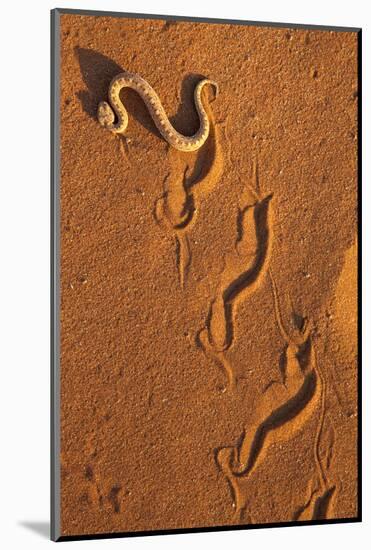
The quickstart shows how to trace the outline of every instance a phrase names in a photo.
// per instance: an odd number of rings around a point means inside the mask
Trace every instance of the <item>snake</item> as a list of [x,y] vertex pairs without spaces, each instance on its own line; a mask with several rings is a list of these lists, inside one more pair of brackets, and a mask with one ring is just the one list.
[[214,81],[206,78],[199,81],[195,87],[194,94],[195,105],[199,118],[200,123],[198,131],[190,136],[186,136],[178,132],[170,122],[159,98],[155,91],[146,80],[137,74],[126,72],[122,72],[113,78],[110,84],[108,93],[109,101],[101,101],[98,106],[97,117],[100,125],[116,134],[121,134],[125,133],[128,123],[128,114],[120,98],[120,93],[122,89],[128,87],[136,91],[143,100],[155,125],[164,139],[174,148],[181,151],[196,151],[205,143],[208,137],[210,129],[210,122],[206,111],[202,101],[201,93],[205,85],[213,86],[215,91],[215,98],[218,94],[219,90],[218,84]]

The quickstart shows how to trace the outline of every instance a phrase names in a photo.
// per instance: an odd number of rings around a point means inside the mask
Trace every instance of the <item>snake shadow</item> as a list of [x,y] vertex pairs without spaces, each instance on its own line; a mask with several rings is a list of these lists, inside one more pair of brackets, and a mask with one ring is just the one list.
[[[206,86],[206,95],[207,99],[203,103],[209,118],[210,124],[210,132],[205,144],[197,152],[193,166],[185,182],[185,188],[192,193],[192,188],[204,180],[212,170],[217,154],[218,145],[217,141],[218,139],[215,126],[215,119],[212,110],[212,103],[215,98],[214,93],[209,93],[209,86]],[[194,103],[194,89],[199,81],[210,77],[207,75],[196,73],[189,73],[183,82],[180,104],[178,112],[175,116],[169,119],[178,130],[179,127],[184,129],[183,133],[186,135],[192,135],[199,129],[200,121]]]
[[[91,49],[76,47],[74,51],[79,63],[81,74],[87,89],[78,91],[76,95],[80,102],[84,111],[98,124],[97,117],[97,110],[99,102],[108,98],[108,91],[111,80],[116,75],[129,69],[123,67],[113,60],[102,54]],[[129,119],[132,116],[149,131],[158,136],[157,130],[153,124],[140,97],[132,89],[126,89],[122,91],[122,97],[129,114]]]
[[[209,77],[199,73],[188,73],[183,80],[180,97],[180,104],[177,112],[175,116],[169,117],[170,121],[177,130],[183,134],[188,136],[194,134],[199,128],[200,123],[194,102],[194,91],[196,86],[199,81]],[[185,187],[190,194],[193,187],[199,183],[208,175],[212,168],[216,157],[216,137],[214,117],[210,108],[211,99],[209,95],[209,100],[203,103],[209,117],[210,123],[210,134],[204,146],[197,151],[197,155],[191,171],[185,183]],[[207,88],[206,92],[210,91]]]
[[[107,100],[108,89],[112,78],[118,74],[127,70],[132,71],[133,69],[123,67],[108,57],[94,50],[76,47],[75,54],[79,63],[81,74],[87,89],[78,91],[76,95],[80,102],[85,113],[95,120],[97,119],[98,102]],[[199,74],[189,73],[184,77],[181,85],[179,106],[176,113],[169,117],[170,122],[181,134],[190,135],[194,134],[199,128],[199,119],[194,104],[194,90],[196,85],[204,76]],[[162,139],[141,97],[133,90],[127,88],[121,91],[122,100],[129,115],[129,125],[131,116],[151,133]],[[168,106],[164,104],[164,109],[168,114]],[[178,83],[174,82],[175,90]]]
[[[126,70],[136,72],[131,68],[125,68],[103,54],[91,49],[76,47],[74,51],[79,64],[81,73],[86,89],[78,91],[76,95],[80,102],[84,111],[93,119],[97,121],[97,110],[99,102],[107,99],[109,85],[113,77]],[[176,112],[173,116],[169,116],[169,120],[180,133],[187,135],[191,135],[196,132],[199,126],[198,115],[195,108],[193,94],[196,83],[205,76],[189,72],[183,79],[180,94],[180,103]],[[121,91],[121,96],[129,115],[129,125],[131,116],[151,133],[162,139],[146,108],[144,102],[134,90],[127,88]],[[164,109],[168,113],[168,106],[164,104]]]
[[179,104],[177,112],[171,116],[168,115],[171,123],[177,131],[184,135],[189,136],[193,135],[199,129],[200,123],[198,115],[195,107],[194,96],[194,91],[196,86],[199,81],[205,79],[205,75],[197,73],[189,73],[184,76],[181,86],[179,98]]

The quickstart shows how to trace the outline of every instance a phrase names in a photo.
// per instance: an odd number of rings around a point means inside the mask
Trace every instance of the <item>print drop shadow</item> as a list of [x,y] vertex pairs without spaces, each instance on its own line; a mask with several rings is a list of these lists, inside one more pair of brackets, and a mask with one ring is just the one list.
[[43,538],[45,538],[49,539],[50,533],[50,523],[46,521],[45,522],[41,521],[20,521],[19,525],[36,533]]
[[[93,119],[97,121],[97,108],[100,101],[107,100],[109,85],[113,77],[127,69],[119,65],[115,61],[100,53],[90,49],[75,47],[75,54],[79,62],[81,74],[87,89],[78,91],[76,95],[80,101],[85,112]],[[179,132],[186,135],[192,135],[199,127],[198,115],[195,109],[193,95],[195,86],[200,79],[205,78],[201,75],[190,73],[183,78],[180,95],[180,103],[176,114],[168,117],[170,121]],[[128,88],[121,91],[121,97],[128,112],[130,126],[130,117],[135,118],[148,131],[162,139],[149,114],[144,102],[134,90]],[[167,106],[163,105],[166,112]]]

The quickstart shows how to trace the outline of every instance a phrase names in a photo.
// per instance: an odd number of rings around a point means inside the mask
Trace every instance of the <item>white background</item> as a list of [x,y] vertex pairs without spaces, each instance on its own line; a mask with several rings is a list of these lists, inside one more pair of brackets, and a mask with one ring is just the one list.
[[[359,27],[363,28],[364,127],[370,128],[370,38],[368,34],[371,22],[366,0],[337,1],[313,0],[307,2],[279,0],[237,1],[228,0],[217,4],[216,0],[156,1],[61,1],[61,5],[45,0],[11,2],[7,0],[1,7],[0,44],[1,59],[0,86],[1,191],[0,204],[0,357],[1,365],[0,392],[0,545],[7,550],[16,548],[29,550],[55,544],[48,540],[49,498],[49,160],[49,9],[58,7],[241,19]],[[370,400],[367,396],[370,376],[364,371],[364,474],[364,524],[353,524],[286,528],[236,532],[182,535],[67,543],[69,547],[100,548],[112,547],[164,549],[176,546],[180,548],[212,546],[216,549],[226,547],[305,549],[330,545],[338,549],[367,548],[366,537],[371,538],[370,517]],[[367,254],[370,241],[370,185],[364,187],[364,247]],[[370,181],[370,145],[363,140],[364,181]],[[370,289],[364,288],[364,310],[367,316],[370,305]],[[370,355],[370,338],[365,337],[363,353],[366,358]],[[369,256],[365,254],[364,273],[370,274]]]

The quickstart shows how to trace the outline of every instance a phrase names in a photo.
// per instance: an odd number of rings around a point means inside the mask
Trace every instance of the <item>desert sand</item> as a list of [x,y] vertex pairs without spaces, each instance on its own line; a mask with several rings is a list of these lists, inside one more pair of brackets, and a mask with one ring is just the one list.
[[[181,529],[357,517],[357,33],[73,15],[61,15],[61,370],[61,535]],[[192,95],[197,82],[206,77],[219,83],[218,97],[206,86],[202,98],[212,126],[206,143],[196,152],[182,152],[170,147],[157,130],[140,96],[128,88],[120,94],[130,119],[125,135],[115,135],[97,123],[97,105],[108,98],[109,81],[123,70],[141,75],[156,91],[173,126],[184,135],[194,134],[200,126]]]

